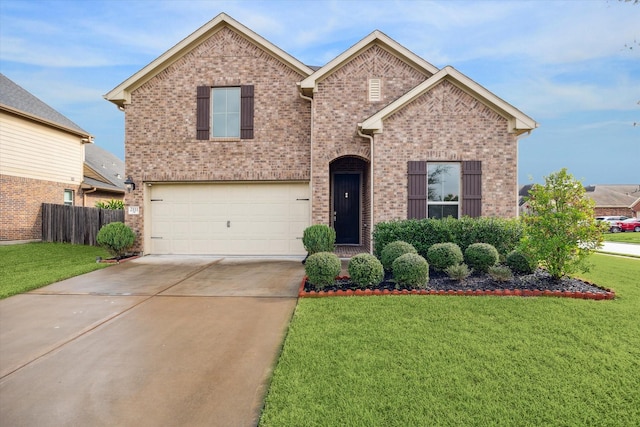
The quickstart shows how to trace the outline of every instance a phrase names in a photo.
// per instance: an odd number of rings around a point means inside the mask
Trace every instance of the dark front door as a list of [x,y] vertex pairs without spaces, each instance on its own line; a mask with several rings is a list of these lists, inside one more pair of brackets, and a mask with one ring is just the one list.
[[334,228],[336,232],[336,244],[359,244],[360,197],[360,174],[334,174]]

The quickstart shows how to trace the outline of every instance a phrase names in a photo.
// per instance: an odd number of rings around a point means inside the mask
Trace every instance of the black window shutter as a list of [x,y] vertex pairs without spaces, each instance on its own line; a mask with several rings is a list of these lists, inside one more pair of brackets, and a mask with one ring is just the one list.
[[241,124],[240,135],[241,139],[254,139],[254,85],[243,85],[241,88]]
[[462,215],[473,217],[480,217],[482,210],[482,178],[481,161],[462,161],[462,189],[463,193],[462,200]]
[[408,161],[408,183],[407,187],[408,191],[408,206],[407,219],[421,219],[427,217],[427,161]]
[[207,86],[197,86],[197,116],[196,120],[197,134],[196,136],[197,140],[210,140],[210,105],[211,87]]

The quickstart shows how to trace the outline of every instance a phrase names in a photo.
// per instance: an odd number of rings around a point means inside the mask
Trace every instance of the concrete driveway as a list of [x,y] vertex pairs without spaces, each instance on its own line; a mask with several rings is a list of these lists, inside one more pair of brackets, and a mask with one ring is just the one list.
[[300,260],[239,259],[203,257],[149,256],[56,283],[41,289],[0,301],[0,424],[10,426],[252,426],[257,423],[267,383],[296,303],[298,286],[304,273]]

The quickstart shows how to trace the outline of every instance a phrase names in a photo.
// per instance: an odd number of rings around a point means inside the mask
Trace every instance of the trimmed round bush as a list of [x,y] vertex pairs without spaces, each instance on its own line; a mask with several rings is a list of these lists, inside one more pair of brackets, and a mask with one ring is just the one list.
[[333,252],[336,238],[335,230],[324,224],[316,224],[306,228],[303,232],[303,244],[309,255],[320,252]]
[[438,243],[429,247],[426,258],[429,264],[436,270],[446,270],[448,267],[457,265],[462,263],[464,259],[462,251],[457,244],[450,242]]
[[507,255],[506,260],[506,265],[514,272],[518,274],[529,274],[533,273],[534,269],[534,264],[530,258],[524,253],[518,250],[514,250]]
[[429,265],[425,259],[416,253],[406,253],[395,260],[392,265],[394,278],[400,286],[409,288],[414,287],[421,288],[425,287],[429,280]]
[[340,275],[341,267],[341,262],[337,255],[332,252],[319,252],[309,256],[306,261],[305,266],[305,272],[308,278],[308,281],[318,290],[324,289],[326,287],[332,285],[335,281],[336,276]]
[[133,244],[135,240],[135,233],[128,226],[121,222],[111,222],[111,223],[104,225],[99,231],[96,237],[96,242],[107,250],[115,257],[120,257],[124,255],[127,249],[129,249]]
[[393,262],[400,256],[408,253],[412,253],[417,254],[417,251],[414,246],[406,242],[402,241],[394,241],[385,246],[381,253],[380,260],[385,270],[392,271]]
[[351,258],[348,265],[348,271],[351,278],[351,281],[361,288],[365,288],[366,286],[379,284],[384,279],[384,270],[380,261],[374,256],[370,254],[362,253]]
[[486,243],[473,243],[465,251],[464,256],[466,263],[475,270],[486,273],[491,266],[497,264],[499,257],[498,251],[496,249],[493,245]]

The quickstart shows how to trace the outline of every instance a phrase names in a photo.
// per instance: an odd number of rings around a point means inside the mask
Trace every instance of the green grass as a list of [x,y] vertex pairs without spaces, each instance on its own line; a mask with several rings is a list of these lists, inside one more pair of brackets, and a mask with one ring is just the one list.
[[604,233],[604,241],[614,242],[618,242],[633,243],[640,244],[640,233],[636,232],[626,232],[622,233]]
[[300,299],[274,374],[260,422],[261,426],[578,426],[630,426],[640,423],[640,260],[593,254],[594,270],[583,277],[617,292],[617,299],[610,301],[577,300],[560,298],[405,296]]
[[96,247],[80,245],[74,245],[63,243],[30,243],[17,245],[0,246],[0,298],[5,298],[12,295],[25,292],[65,279],[105,267],[109,265],[96,263],[96,257],[100,256],[107,259],[110,255],[104,249]]

